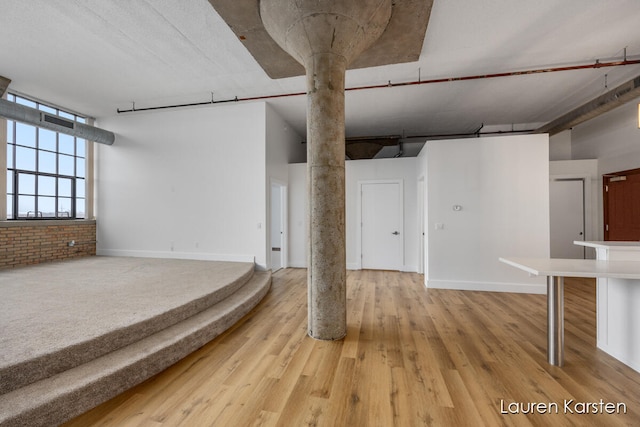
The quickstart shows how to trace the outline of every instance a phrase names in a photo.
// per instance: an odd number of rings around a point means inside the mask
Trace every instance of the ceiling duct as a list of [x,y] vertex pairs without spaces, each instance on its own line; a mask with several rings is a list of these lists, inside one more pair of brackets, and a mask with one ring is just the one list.
[[598,97],[569,112],[564,115],[541,127],[536,129],[535,133],[547,133],[554,135],[607,112],[616,108],[640,96],[640,76],[633,79]]
[[0,117],[21,122],[88,140],[108,145],[113,145],[116,135],[112,132],[47,113],[34,108],[29,107],[6,100],[0,98]]

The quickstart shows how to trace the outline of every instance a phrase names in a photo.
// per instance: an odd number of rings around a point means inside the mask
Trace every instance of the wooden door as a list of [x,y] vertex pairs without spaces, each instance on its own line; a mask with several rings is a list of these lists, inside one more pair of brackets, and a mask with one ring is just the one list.
[[625,171],[608,174],[603,176],[603,186],[604,228],[604,238],[608,241],[640,241],[640,169],[633,170]]

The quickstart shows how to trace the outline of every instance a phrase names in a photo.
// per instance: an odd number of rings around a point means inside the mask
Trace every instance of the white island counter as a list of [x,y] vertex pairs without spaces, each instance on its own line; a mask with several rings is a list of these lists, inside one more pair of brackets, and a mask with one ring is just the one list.
[[[636,370],[640,372],[640,280],[605,277],[599,277],[597,281],[597,346]],[[640,264],[640,242],[588,241],[576,241],[575,244],[595,248],[597,260],[610,261],[636,261]]]

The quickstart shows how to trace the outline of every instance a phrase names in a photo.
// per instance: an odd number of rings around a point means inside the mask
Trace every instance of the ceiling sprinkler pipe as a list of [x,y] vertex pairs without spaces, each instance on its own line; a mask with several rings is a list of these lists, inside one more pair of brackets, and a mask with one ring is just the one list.
[[[603,62],[597,61],[594,63],[578,65],[558,67],[554,67],[508,72],[443,78],[423,80],[419,79],[416,81],[394,83],[389,80],[387,83],[376,85],[353,87],[344,89],[346,92],[351,91],[388,88],[417,85],[431,84],[484,79],[556,72],[581,70],[586,69],[592,69],[640,64],[640,59],[629,60],[625,59],[621,61],[615,61]],[[131,112],[195,106],[199,106],[230,102],[253,101],[258,101],[279,98],[299,96],[307,95],[307,91],[290,93],[250,97],[240,98],[236,97],[232,99],[191,103],[149,107],[143,108],[117,109],[118,114]]]

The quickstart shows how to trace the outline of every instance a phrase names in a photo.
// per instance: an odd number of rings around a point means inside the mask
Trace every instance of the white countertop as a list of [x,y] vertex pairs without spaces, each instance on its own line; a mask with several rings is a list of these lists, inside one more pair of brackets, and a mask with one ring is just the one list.
[[640,251],[640,242],[634,241],[574,241],[573,243],[576,245],[590,247],[598,249],[612,249],[630,251]]
[[634,261],[607,261],[587,259],[562,259],[540,258],[499,258],[500,261],[507,264],[537,276],[550,276],[600,278],[640,279],[640,262]]

